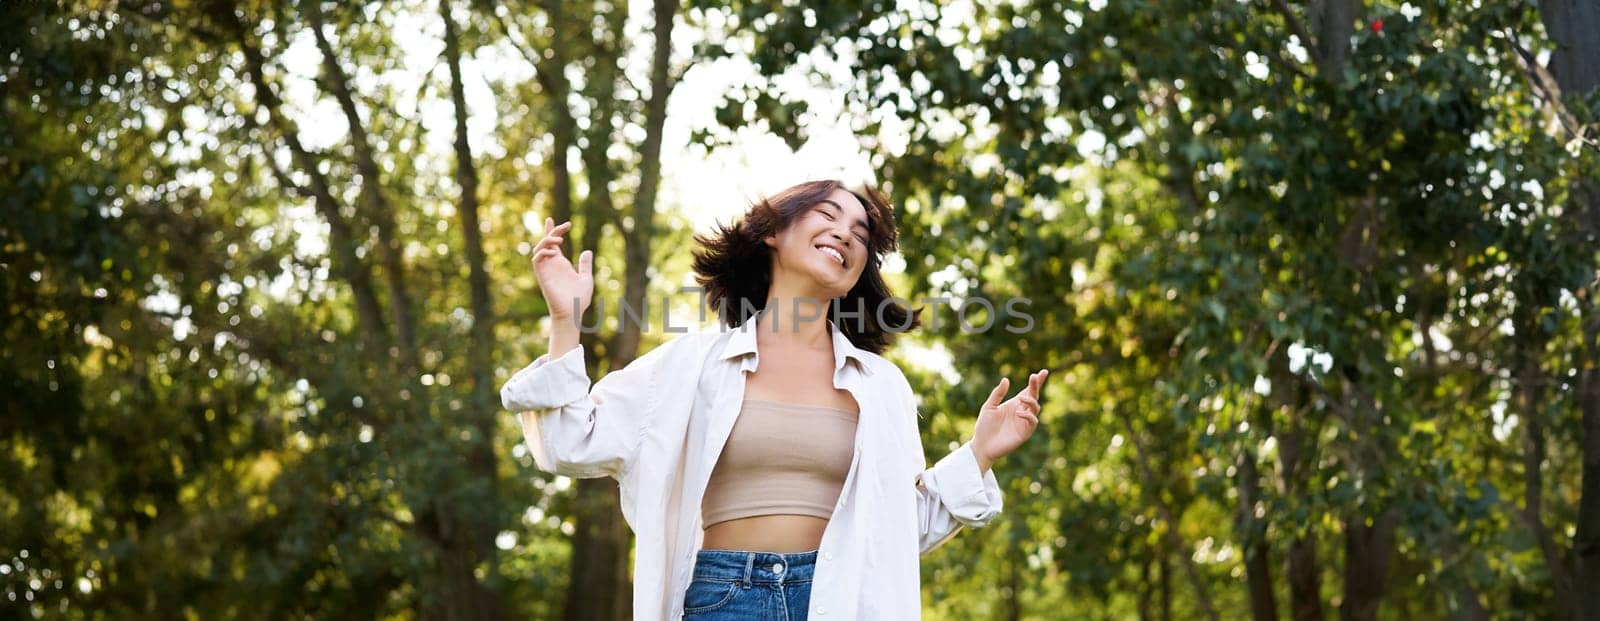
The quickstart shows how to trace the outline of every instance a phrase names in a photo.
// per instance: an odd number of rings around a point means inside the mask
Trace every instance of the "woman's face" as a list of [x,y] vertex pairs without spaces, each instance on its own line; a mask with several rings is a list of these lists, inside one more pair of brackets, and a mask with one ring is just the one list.
[[865,206],[851,192],[837,188],[830,195],[800,214],[784,229],[766,240],[775,249],[774,258],[775,280],[787,275],[810,279],[822,290],[827,299],[843,296],[856,284],[868,260],[869,228]]

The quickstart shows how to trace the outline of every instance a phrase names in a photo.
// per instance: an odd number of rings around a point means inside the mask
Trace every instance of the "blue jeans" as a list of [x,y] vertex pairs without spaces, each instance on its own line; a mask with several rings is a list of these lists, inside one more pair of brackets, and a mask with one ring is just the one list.
[[700,550],[697,555],[692,580],[685,594],[684,621],[804,621],[807,616],[817,551],[784,554],[777,553],[723,550]]

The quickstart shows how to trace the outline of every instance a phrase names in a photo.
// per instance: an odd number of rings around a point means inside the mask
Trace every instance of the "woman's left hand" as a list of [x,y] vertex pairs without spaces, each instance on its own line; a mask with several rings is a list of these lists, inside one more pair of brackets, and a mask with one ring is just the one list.
[[1002,401],[1009,389],[1009,378],[1003,378],[981,408],[974,432],[973,449],[982,471],[987,471],[995,461],[1016,449],[1033,434],[1039,422],[1040,400],[1043,386],[1049,371],[1043,369],[1029,376],[1027,387],[1010,400]]

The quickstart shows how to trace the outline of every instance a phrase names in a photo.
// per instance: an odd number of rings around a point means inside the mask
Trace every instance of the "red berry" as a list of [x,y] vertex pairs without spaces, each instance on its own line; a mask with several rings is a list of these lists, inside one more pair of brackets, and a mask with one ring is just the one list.
[[1371,22],[1370,28],[1373,33],[1377,33],[1381,34],[1383,27],[1383,19],[1378,19]]

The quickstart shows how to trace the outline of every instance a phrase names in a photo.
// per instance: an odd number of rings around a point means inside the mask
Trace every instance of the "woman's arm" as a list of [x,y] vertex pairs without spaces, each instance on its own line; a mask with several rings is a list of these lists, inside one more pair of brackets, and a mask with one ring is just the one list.
[[537,244],[532,261],[537,278],[552,318],[548,353],[517,373],[500,390],[504,408],[518,412],[527,443],[540,470],[576,477],[620,476],[636,452],[640,432],[650,407],[660,360],[668,347],[660,347],[619,370],[608,374],[591,390],[576,320],[588,307],[593,295],[592,252],[582,251],[576,268],[562,252],[563,235],[570,229],[570,221],[558,225],[547,217],[543,237]]
[[993,472],[981,470],[973,448],[973,443],[969,441],[917,476],[916,485],[918,504],[920,552],[925,554],[946,542],[964,526],[978,528],[985,526],[1000,513],[1003,507],[1001,490]]
[[537,466],[544,471],[579,478],[610,476],[619,478],[636,457],[642,432],[649,421],[667,353],[678,341],[661,345],[621,369],[607,374],[591,388],[584,362],[584,350],[580,345],[553,359],[547,354],[513,376],[501,389],[502,404],[509,410],[520,412],[519,421]]
[[980,410],[973,439],[918,475],[917,483],[920,546],[924,554],[938,547],[958,532],[962,526],[982,527],[999,514],[1003,506],[1001,491],[991,468],[995,461],[1013,451],[1031,436],[1038,423],[1039,399],[1048,371],[1042,370],[1029,376],[1028,387],[1012,399],[1002,402],[1009,388],[1009,379],[1002,379]]

